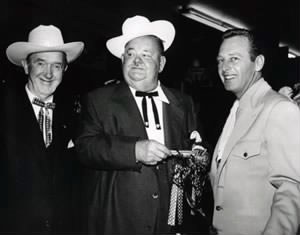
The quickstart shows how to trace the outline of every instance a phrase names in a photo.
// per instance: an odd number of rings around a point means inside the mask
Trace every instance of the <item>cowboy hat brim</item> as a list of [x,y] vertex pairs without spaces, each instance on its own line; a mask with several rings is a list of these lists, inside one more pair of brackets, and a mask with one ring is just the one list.
[[107,47],[110,52],[115,56],[119,58],[121,58],[122,54],[124,53],[125,45],[131,40],[135,38],[148,35],[152,35],[157,37],[161,39],[163,43],[164,47],[164,51],[166,51],[171,45],[174,39],[175,35],[175,29],[173,25],[169,22],[164,20],[157,20],[159,21],[150,22],[146,24],[141,27],[138,27],[138,30],[131,30],[131,32],[126,32],[122,35],[108,40],[106,44]]
[[66,55],[67,62],[69,63],[75,60],[82,52],[84,47],[84,43],[82,42],[73,42],[51,47],[41,46],[34,43],[26,42],[17,42],[12,44],[7,48],[6,53],[9,60],[14,64],[20,66],[22,66],[22,60],[25,60],[29,54],[41,52],[43,52],[60,51],[65,53]]

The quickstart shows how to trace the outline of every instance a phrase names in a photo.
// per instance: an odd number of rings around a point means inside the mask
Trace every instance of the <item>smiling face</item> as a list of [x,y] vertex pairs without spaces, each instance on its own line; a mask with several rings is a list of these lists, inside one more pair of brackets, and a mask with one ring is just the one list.
[[43,100],[47,99],[47,98],[53,94],[60,83],[61,83],[64,71],[66,70],[65,59],[65,55],[61,52],[39,52],[31,54],[27,60],[22,61],[23,66],[26,74],[28,74],[28,89],[39,98]]
[[263,66],[264,62],[264,57],[261,55],[257,56],[253,62],[250,57],[250,42],[246,37],[242,36],[235,36],[226,39],[222,42],[217,59],[218,65],[218,72],[221,79],[224,85],[225,89],[234,93],[239,100],[242,96],[255,82],[261,78],[261,70]]
[[158,81],[158,75],[163,69],[166,61],[165,57],[161,55],[161,50],[158,39],[153,36],[143,36],[134,39],[128,42],[125,47],[125,51],[122,56],[123,68],[123,73],[125,80],[129,85],[137,90],[144,91],[148,91],[152,90],[157,87]]

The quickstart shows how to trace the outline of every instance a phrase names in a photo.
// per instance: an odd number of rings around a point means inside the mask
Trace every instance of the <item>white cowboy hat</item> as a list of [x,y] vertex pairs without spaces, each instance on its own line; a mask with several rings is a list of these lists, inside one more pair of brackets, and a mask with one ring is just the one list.
[[22,66],[21,61],[26,59],[29,54],[38,52],[61,51],[65,53],[68,64],[69,63],[76,59],[81,53],[84,47],[84,42],[73,42],[64,44],[63,38],[60,29],[52,25],[47,26],[41,25],[32,30],[29,34],[28,38],[28,42],[16,42],[8,46],[6,53],[9,60],[15,65]]
[[117,37],[112,38],[107,41],[106,45],[109,51],[116,57],[120,58],[124,52],[125,47],[126,43],[133,39],[137,37],[148,35],[153,35],[160,38],[163,42],[165,52],[171,45],[174,39],[175,35],[175,29],[172,23],[168,21],[164,20],[159,20],[151,22],[145,17],[137,15],[137,16],[132,17],[125,20],[122,26],[122,35]]

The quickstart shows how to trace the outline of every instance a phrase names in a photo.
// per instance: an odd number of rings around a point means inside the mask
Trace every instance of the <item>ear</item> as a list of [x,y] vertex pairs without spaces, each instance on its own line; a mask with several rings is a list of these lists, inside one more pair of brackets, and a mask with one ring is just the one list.
[[122,53],[121,58],[122,64],[124,61],[124,53],[123,55]]
[[262,55],[258,55],[255,60],[255,70],[257,71],[261,71],[264,65],[265,59],[266,58]]
[[29,72],[28,67],[29,66],[26,60],[22,60],[21,62],[24,69],[26,75],[28,75]]
[[159,67],[160,65],[159,69],[159,73],[162,72],[166,63],[166,57],[165,56],[161,56],[160,58],[160,62]]

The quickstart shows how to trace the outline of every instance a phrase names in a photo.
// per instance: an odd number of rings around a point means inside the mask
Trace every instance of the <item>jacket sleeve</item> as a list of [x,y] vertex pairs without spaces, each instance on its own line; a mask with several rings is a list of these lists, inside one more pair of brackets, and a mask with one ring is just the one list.
[[105,132],[103,125],[103,118],[101,115],[105,113],[105,107],[99,106],[98,102],[94,102],[98,97],[95,98],[92,94],[89,94],[84,97],[82,104],[82,108],[79,121],[79,126],[77,136],[75,143],[75,148],[80,161],[86,166],[92,168],[106,170],[112,169],[117,170],[133,170],[138,171],[141,167],[141,163],[136,163],[135,154],[135,143],[139,138],[137,137],[123,136]]
[[267,223],[263,235],[280,234],[296,234],[300,221],[300,112],[298,107],[291,102],[283,101],[274,106],[274,107],[270,114],[266,129],[266,143],[268,147],[269,155],[269,162],[271,169],[270,182],[276,190],[273,199],[271,211],[271,215]]

